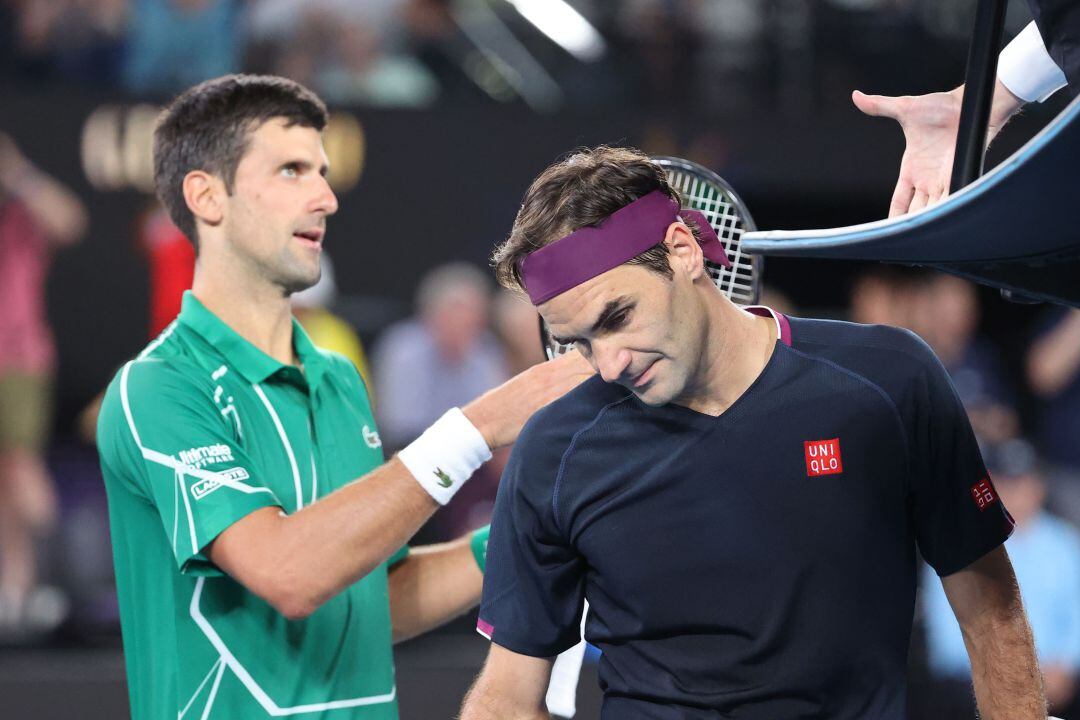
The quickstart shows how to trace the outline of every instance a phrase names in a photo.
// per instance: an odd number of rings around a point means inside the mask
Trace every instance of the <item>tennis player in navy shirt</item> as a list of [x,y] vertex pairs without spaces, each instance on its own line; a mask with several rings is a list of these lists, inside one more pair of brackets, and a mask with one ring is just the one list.
[[547,718],[544,702],[553,657],[578,642],[583,600],[591,603],[584,636],[599,648],[604,720],[729,718],[771,720],[806,718],[904,720],[905,672],[915,595],[917,552],[937,570],[964,634],[974,671],[976,697],[983,720],[1047,718],[1031,635],[1003,543],[1013,526],[983,465],[971,428],[944,369],[925,343],[909,332],[890,327],[785,317],[766,308],[739,309],[720,293],[704,270],[703,259],[724,251],[710,228],[682,211],[661,170],[636,151],[603,147],[579,153],[547,169],[529,188],[509,239],[495,253],[500,281],[526,290],[555,336],[578,347],[600,374],[533,416],[518,440],[500,486],[490,542],[478,629],[493,641],[487,663],[465,702],[463,720]]

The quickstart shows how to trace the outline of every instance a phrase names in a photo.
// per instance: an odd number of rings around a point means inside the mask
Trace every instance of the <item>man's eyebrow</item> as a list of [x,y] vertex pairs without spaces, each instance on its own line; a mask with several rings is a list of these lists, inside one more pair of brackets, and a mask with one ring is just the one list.
[[626,296],[621,296],[607,302],[599,316],[590,329],[590,334],[595,334],[604,329],[609,322],[612,316],[621,310],[631,300]]
[[[621,296],[606,303],[598,318],[593,324],[589,330],[590,334],[595,334],[604,329],[610,320],[612,316],[624,308],[627,304],[633,304],[631,298],[627,296]],[[562,345],[569,345],[575,342],[577,338],[563,338],[552,334],[551,339]]]

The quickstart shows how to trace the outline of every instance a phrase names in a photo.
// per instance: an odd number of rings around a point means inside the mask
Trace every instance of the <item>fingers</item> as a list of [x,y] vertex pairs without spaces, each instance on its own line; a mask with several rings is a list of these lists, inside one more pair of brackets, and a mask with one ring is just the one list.
[[948,189],[944,187],[940,187],[929,195],[928,206],[934,205],[940,202],[949,195]]
[[899,121],[901,112],[901,104],[902,98],[889,96],[875,95],[867,95],[857,90],[852,92],[852,101],[858,109],[867,115],[890,118]]
[[909,210],[915,194],[915,187],[910,183],[901,177],[896,186],[890,203],[889,214],[890,218],[906,214]]
[[910,206],[908,212],[911,213],[916,212],[926,207],[929,199],[929,194],[925,191],[920,189],[916,189]]

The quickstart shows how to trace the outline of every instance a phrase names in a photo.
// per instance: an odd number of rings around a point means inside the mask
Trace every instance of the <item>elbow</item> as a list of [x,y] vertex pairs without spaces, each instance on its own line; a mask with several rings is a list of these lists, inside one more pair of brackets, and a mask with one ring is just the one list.
[[318,609],[319,604],[300,598],[282,598],[270,602],[277,612],[290,621],[299,621],[304,620],[311,616]]
[[258,594],[280,614],[290,621],[304,620],[316,612],[328,599],[312,582],[298,577],[284,577],[279,573],[276,577],[270,578],[263,586],[263,591]]

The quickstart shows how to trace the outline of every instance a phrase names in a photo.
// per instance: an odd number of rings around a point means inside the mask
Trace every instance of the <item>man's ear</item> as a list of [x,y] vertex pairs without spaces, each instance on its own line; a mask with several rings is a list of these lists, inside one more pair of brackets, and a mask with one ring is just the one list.
[[665,237],[664,242],[668,249],[673,270],[678,267],[688,274],[692,281],[696,280],[705,273],[702,249],[688,226],[677,219],[669,225]]
[[224,211],[224,199],[227,194],[223,181],[214,175],[200,170],[196,170],[188,173],[183,179],[182,188],[186,204],[196,219],[212,226],[220,224],[223,219]]

